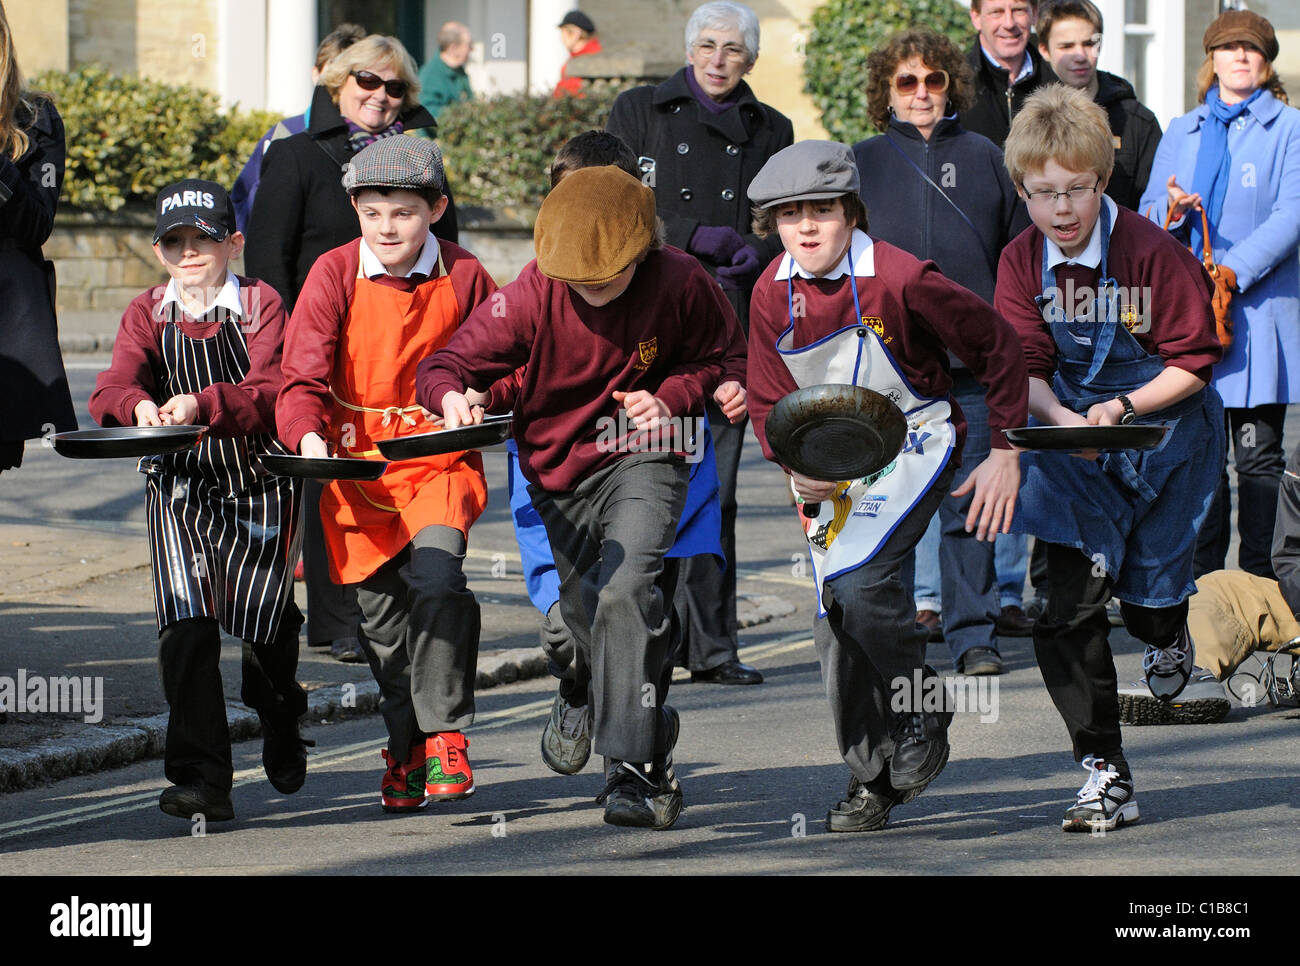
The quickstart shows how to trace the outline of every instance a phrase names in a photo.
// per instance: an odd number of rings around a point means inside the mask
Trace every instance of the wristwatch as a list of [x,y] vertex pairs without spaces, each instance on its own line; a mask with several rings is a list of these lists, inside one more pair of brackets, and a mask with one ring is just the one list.
[[1121,394],[1115,398],[1122,404],[1124,411],[1119,421],[1119,425],[1128,425],[1134,423],[1137,417],[1133,405],[1126,395]]

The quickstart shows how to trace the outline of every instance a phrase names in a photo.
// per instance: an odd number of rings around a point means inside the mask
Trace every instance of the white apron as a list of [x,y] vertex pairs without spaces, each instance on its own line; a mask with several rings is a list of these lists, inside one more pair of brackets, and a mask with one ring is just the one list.
[[874,329],[862,318],[855,277],[850,273],[857,321],[803,348],[793,349],[793,272],[790,279],[790,324],[777,340],[776,349],[800,388],[827,383],[852,384],[881,393],[903,410],[909,427],[904,449],[895,460],[870,477],[839,483],[834,496],[822,502],[817,520],[809,521],[800,513],[813,564],[819,616],[826,615],[821,603],[823,582],[866,564],[943,471],[954,448],[955,434],[950,418],[951,408],[947,398],[932,399],[917,395]]

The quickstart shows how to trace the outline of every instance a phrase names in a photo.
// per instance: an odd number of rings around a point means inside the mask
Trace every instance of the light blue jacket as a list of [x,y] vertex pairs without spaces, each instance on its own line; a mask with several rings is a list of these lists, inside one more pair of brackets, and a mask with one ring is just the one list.
[[[1228,407],[1251,407],[1263,404],[1300,402],[1300,111],[1281,103],[1267,89],[1230,127],[1227,140],[1233,168],[1218,226],[1212,225],[1215,261],[1235,271],[1239,290],[1233,297],[1234,342],[1214,370],[1212,383]],[[1167,208],[1167,179],[1174,174],[1180,187],[1190,192],[1202,125],[1209,113],[1205,104],[1171,122],[1158,147],[1150,179],[1138,210],[1162,224]],[[1180,237],[1186,237],[1186,219],[1181,227]]]

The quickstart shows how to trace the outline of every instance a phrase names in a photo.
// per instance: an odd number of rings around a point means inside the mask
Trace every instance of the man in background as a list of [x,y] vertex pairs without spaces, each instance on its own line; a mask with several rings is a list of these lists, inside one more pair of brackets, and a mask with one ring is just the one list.
[[971,0],[970,17],[979,37],[967,58],[976,79],[976,101],[971,108],[961,112],[961,123],[966,129],[984,136],[1002,148],[1010,128],[1011,120],[1029,95],[1040,86],[1052,79],[1046,76],[1039,54],[1029,43],[1038,5],[1034,0]]
[[470,55],[472,44],[471,32],[467,26],[458,22],[448,22],[441,27],[438,34],[439,55],[431,59],[419,70],[420,102],[436,120],[441,109],[447,105],[472,98],[472,91],[465,67]]
[[596,33],[596,26],[589,16],[578,10],[572,10],[564,16],[558,27],[561,33],[561,41],[570,53],[570,60],[562,67],[560,79],[553,93],[554,98],[566,95],[582,97],[583,79],[568,77],[568,69],[576,58],[601,52],[602,48]]

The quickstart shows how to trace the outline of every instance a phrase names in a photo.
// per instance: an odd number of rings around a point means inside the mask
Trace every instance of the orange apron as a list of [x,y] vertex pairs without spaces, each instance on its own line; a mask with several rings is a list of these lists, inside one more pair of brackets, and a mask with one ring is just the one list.
[[[416,369],[421,360],[447,343],[460,323],[459,309],[452,286],[439,257],[438,277],[408,292],[372,282],[359,270],[353,299],[337,345],[330,389],[335,401],[329,433],[339,455],[360,458],[380,458],[375,441],[434,431],[415,400]],[[431,525],[444,525],[465,532],[486,507],[487,492],[480,452],[470,451],[391,463],[381,479],[373,482],[335,481],[323,489],[320,506],[323,531],[333,581],[345,584],[360,582],[399,553],[419,530]]]

